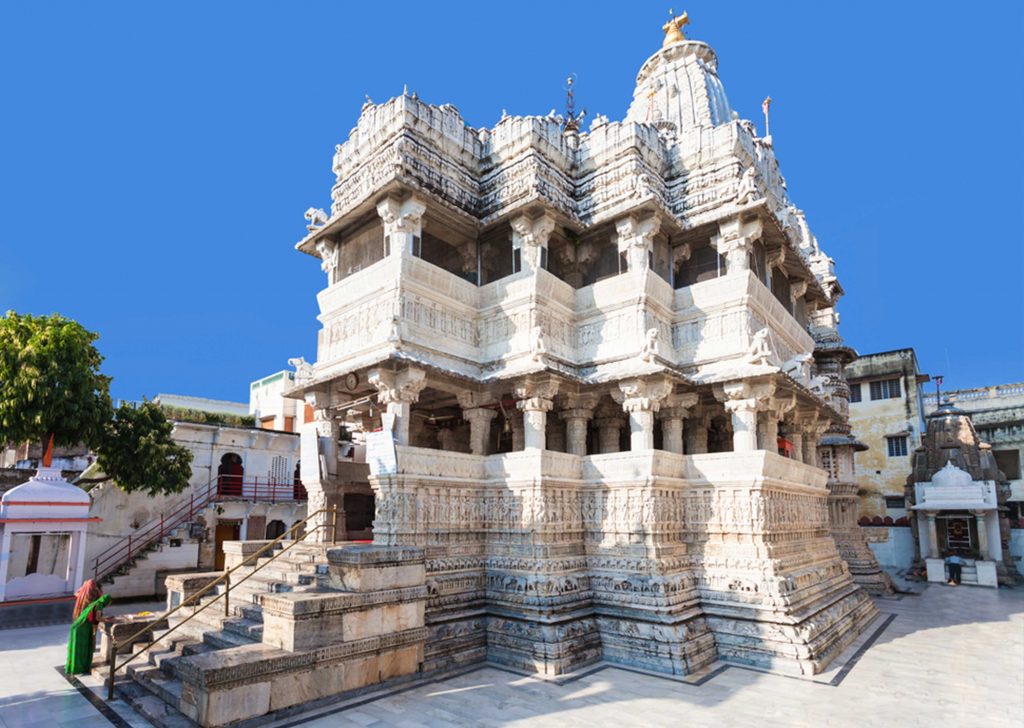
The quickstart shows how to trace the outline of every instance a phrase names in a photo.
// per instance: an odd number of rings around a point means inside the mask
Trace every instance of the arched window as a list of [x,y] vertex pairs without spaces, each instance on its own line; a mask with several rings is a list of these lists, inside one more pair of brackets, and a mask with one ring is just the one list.
[[244,472],[241,456],[235,453],[227,453],[222,456],[218,470],[218,494],[222,496],[242,496],[242,483]]

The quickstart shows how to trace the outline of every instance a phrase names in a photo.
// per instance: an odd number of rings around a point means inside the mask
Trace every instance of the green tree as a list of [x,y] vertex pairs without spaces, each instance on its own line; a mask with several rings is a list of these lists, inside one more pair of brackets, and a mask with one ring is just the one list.
[[146,401],[136,407],[125,402],[120,405],[105,428],[100,445],[97,449],[97,461],[101,470],[115,479],[123,489],[131,491],[145,491],[151,495],[179,492],[187,487],[191,471],[192,452],[175,443],[171,436],[173,427],[157,404]]
[[60,315],[44,316],[20,315],[10,310],[0,321],[0,443],[42,442],[44,450],[51,436],[56,446],[82,443],[94,450],[106,477],[89,481],[113,479],[126,491],[142,490],[151,494],[180,492],[188,485],[192,453],[171,439],[172,427],[156,404],[146,402],[137,408],[123,404],[114,411],[109,394],[110,379],[99,371],[103,358],[93,345],[99,335]]
[[44,449],[51,435],[58,446],[83,443],[90,447],[98,446],[105,425],[111,418],[112,408],[109,392],[110,378],[99,372],[103,358],[93,345],[99,337],[76,322],[57,315],[36,317],[8,311],[0,323],[0,441],[12,443],[42,442]]

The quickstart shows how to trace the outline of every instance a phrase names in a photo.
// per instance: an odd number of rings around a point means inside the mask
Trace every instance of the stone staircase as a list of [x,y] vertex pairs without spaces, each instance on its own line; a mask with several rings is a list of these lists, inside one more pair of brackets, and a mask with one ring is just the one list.
[[[243,566],[232,574],[233,585],[229,597],[229,615],[224,614],[224,584],[219,585],[194,606],[185,607],[168,619],[169,629],[155,635],[156,641],[152,647],[119,671],[115,683],[115,693],[156,726],[174,728],[197,725],[179,710],[183,687],[182,671],[204,656],[223,651],[262,645],[263,627],[262,600],[266,595],[290,592],[314,592],[327,588],[323,546],[298,544],[286,553],[259,558],[253,565]],[[109,667],[100,664],[93,672],[98,678],[106,679]],[[133,652],[143,648],[146,643],[137,643]]]

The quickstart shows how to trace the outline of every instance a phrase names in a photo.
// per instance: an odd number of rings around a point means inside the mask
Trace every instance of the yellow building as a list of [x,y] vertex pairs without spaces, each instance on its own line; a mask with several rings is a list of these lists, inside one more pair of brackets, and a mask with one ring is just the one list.
[[920,444],[924,425],[924,395],[921,385],[929,381],[929,375],[921,374],[914,350],[909,348],[861,356],[845,369],[851,392],[849,411],[850,422],[854,436],[869,446],[869,450],[856,453],[856,470],[860,487],[860,516],[897,518],[907,515],[904,499],[904,489],[911,466],[911,455]]

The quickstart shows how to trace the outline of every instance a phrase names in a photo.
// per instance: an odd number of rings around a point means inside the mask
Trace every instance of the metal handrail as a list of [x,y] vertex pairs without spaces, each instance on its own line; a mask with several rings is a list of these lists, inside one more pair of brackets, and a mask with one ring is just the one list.
[[[304,500],[306,496],[304,485],[291,481],[279,481],[268,478],[262,483],[260,477],[247,478],[222,474],[215,477],[191,493],[187,500],[183,500],[168,513],[164,513],[136,529],[94,557],[93,563],[94,579],[99,579],[106,576],[131,559],[136,554],[195,516],[196,512],[215,500],[235,497],[259,501],[268,499],[273,502],[289,500]],[[224,492],[228,490],[239,492]]]
[[[98,554],[94,559],[94,578],[98,579],[105,576],[125,562],[131,559],[132,552],[144,548],[154,541],[162,537],[167,530],[172,530],[193,517],[196,510],[205,507],[213,498],[217,490],[217,478],[213,478],[204,485],[190,493],[188,500],[184,499],[168,513],[161,513],[160,517],[152,519]],[[127,549],[127,555],[123,560],[119,560],[120,553]]]
[[304,531],[302,535],[287,546],[233,584],[230,579],[232,573],[253,561],[285,539],[315,516],[326,513],[331,513],[331,541],[336,543],[337,517],[337,505],[320,509],[295,524],[279,537],[271,541],[227,571],[215,580],[184,600],[177,606],[161,615],[156,621],[162,621],[197,600],[219,584],[226,583],[225,591],[197,609],[186,618],[168,629],[118,665],[116,660],[117,650],[126,645],[133,643],[135,639],[151,631],[152,627],[144,627],[129,637],[116,643],[112,639],[108,640],[108,661],[109,670],[107,686],[107,700],[113,700],[114,686],[117,669],[124,667],[200,613],[215,603],[223,595],[224,601],[225,618],[230,615],[230,591],[298,544],[303,542],[307,536],[326,526],[326,524],[319,524],[309,531]]

